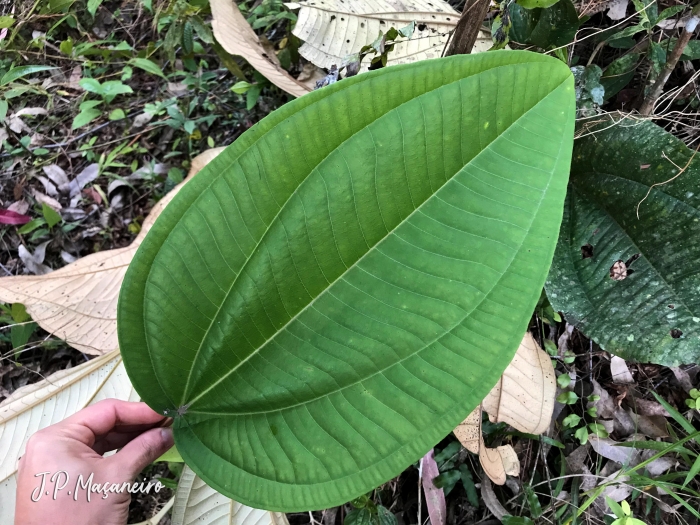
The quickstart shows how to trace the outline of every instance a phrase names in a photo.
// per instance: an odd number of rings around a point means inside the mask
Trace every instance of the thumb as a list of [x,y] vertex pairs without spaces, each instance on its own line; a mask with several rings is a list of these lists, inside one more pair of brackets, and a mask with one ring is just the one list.
[[116,454],[111,458],[113,462],[117,463],[119,471],[126,473],[129,478],[133,480],[145,467],[154,461],[172,447],[174,443],[173,437],[172,428],[155,428],[142,433],[127,444]]

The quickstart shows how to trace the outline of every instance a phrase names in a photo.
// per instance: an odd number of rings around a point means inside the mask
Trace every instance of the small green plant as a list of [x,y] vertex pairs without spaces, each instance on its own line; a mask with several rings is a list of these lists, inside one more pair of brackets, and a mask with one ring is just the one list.
[[354,508],[346,515],[344,522],[347,525],[397,525],[398,521],[395,515],[388,509],[380,504],[376,504],[368,495],[364,495],[350,502]]
[[[130,94],[134,92],[131,87],[126,85],[120,80],[112,80],[101,83],[97,80],[93,78],[82,78],[79,83],[84,90],[101,96],[101,100],[86,100],[80,103],[79,107],[80,111],[73,120],[72,129],[76,129],[84,126],[91,122],[104,113],[96,107],[104,104],[110,104],[119,94]],[[116,109],[109,114],[109,120],[118,120],[125,117],[125,112],[121,109]]]
[[0,332],[0,341],[10,343],[15,353],[15,359],[18,359],[21,352],[38,327],[37,323],[33,322],[24,305],[20,303],[14,303],[11,305],[0,304],[0,322],[9,326],[9,337],[4,330]]
[[686,399],[685,402],[688,407],[698,410],[700,410],[700,392],[697,388],[692,388],[689,393],[690,398]]
[[647,525],[644,521],[634,518],[629,503],[625,500],[621,501],[619,504],[606,495],[606,501],[609,507],[613,512],[616,518],[610,525]]

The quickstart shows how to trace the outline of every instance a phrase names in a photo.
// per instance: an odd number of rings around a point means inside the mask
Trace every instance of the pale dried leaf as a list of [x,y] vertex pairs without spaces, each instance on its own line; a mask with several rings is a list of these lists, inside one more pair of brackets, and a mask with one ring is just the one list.
[[57,372],[45,380],[18,389],[0,405],[0,450],[4,451],[0,457],[0,500],[4,509],[0,514],[0,525],[11,525],[13,521],[13,512],[15,499],[17,460],[23,454],[27,441],[32,434],[39,430],[62,420],[89,405],[106,398],[115,398],[130,401],[138,401],[138,396],[130,383],[119,352],[112,352],[70,369]]
[[35,176],[42,184],[46,193],[50,196],[54,197],[58,196],[58,192],[56,187],[47,177],[41,176]]
[[632,399],[628,399],[628,404],[633,407],[633,409],[637,414],[647,416],[655,416],[672,417],[660,403],[642,398],[634,398]]
[[56,187],[60,187],[69,184],[69,180],[64,170],[55,164],[45,166],[42,168],[47,177],[54,183]]
[[509,514],[499,501],[488,478],[484,478],[481,484],[481,491],[482,499],[487,508],[494,516],[497,520],[502,521],[504,516]]
[[670,436],[667,431],[667,421],[664,416],[656,415],[647,416],[635,414],[632,410],[629,410],[628,414],[635,424],[636,430],[637,431],[652,439],[663,438]]
[[[125,272],[137,248],[157,217],[181,186],[181,184],[156,204],[144,222],[138,237],[128,247],[92,254],[47,275],[37,276],[15,276],[0,278],[0,301],[11,303],[19,302],[25,305],[27,311],[42,328],[62,339],[72,346],[84,352],[98,355],[118,348],[116,328],[116,315],[118,294]],[[224,149],[217,148],[202,154],[202,159],[193,159],[191,174],[195,172]]]
[[231,54],[242,56],[260,73],[281,89],[297,97],[305,94],[311,90],[300,83],[276,63],[276,56],[274,60],[264,49],[258,37],[240,12],[239,8],[233,0],[211,0],[210,5],[213,17],[212,26],[215,37],[224,49]]
[[33,188],[31,190],[32,195],[36,201],[40,204],[45,204],[59,213],[62,209],[62,205],[55,199]]
[[234,501],[222,495],[211,488],[189,468],[185,465],[179,481],[172,513],[172,525],[186,525],[199,524],[206,525],[222,523],[230,525],[289,525],[284,513],[273,512],[255,509]]
[[548,354],[540,348],[532,335],[528,332],[524,337],[513,359],[502,375],[498,382],[483,401],[483,408],[490,416],[491,422],[504,422],[523,432],[535,434],[542,434],[550,426],[554,405],[556,388],[555,373]]
[[29,209],[29,205],[26,200],[23,199],[18,201],[13,202],[7,209],[16,213],[22,214],[26,214]]
[[624,359],[617,356],[612,356],[610,364],[610,368],[612,379],[615,384],[630,384],[634,383],[634,379]]
[[[343,0],[326,0],[320,5],[314,0],[300,0],[287,6],[291,8],[300,8],[298,20],[292,32],[306,43],[298,50],[303,57],[320,67],[328,69],[334,64],[341,67],[349,55],[356,54],[365,46],[376,40],[380,32],[386,33],[392,26],[399,29],[415,20],[416,28],[411,38],[401,40],[388,55],[387,66],[440,57],[451,32],[455,27],[461,15],[443,0],[403,0],[399,2],[390,0],[354,0],[350,2]],[[481,32],[474,47],[474,52],[487,51],[492,45],[491,39]],[[364,59],[360,71],[366,71],[370,60]]]
[[96,179],[99,174],[99,164],[94,163],[87,166],[81,173],[77,175],[75,179],[70,182],[68,192],[70,197],[74,197],[79,194],[82,189],[89,183]]
[[446,525],[446,502],[443,489],[435,486],[432,480],[440,474],[434,458],[434,451],[432,448],[421,460],[420,466],[422,477],[422,485],[430,518],[431,525]]
[[477,407],[453,432],[458,439],[466,449],[479,455],[480,462],[487,476],[495,483],[499,485],[505,484],[508,475],[518,476],[520,472],[520,464],[514,449],[509,445],[494,448],[486,448],[481,430],[481,407]]
[[628,447],[616,446],[619,443],[609,438],[601,438],[592,433],[589,437],[589,441],[592,447],[597,453],[605,458],[626,466],[634,466],[639,462],[639,458],[641,454],[641,450]]
[[684,390],[688,392],[694,388],[693,383],[687,371],[682,369],[679,367],[670,367],[676,379]]
[[608,18],[615,21],[624,19],[626,17],[626,13],[629,2],[629,0],[612,0],[608,5],[608,9],[607,14]]
[[[53,271],[51,268],[43,264],[45,257],[45,253],[46,247],[50,241],[46,241],[36,247],[34,253],[32,253],[23,245],[19,245],[18,252],[19,256],[28,271],[37,276],[45,275]],[[23,278],[28,279],[32,279],[32,277],[23,277],[7,277],[2,280],[19,279]],[[21,302],[19,301],[5,301],[8,302]]]

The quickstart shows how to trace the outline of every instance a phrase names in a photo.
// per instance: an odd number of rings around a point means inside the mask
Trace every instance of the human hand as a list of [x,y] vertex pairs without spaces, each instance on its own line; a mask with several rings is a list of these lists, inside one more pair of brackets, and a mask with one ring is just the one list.
[[[146,404],[107,399],[85,408],[65,420],[36,432],[28,441],[25,453],[19,461],[15,518],[15,525],[126,525],[131,496],[127,489],[121,492],[93,492],[96,484],[121,487],[125,482],[131,483],[142,470],[169,449],[173,444],[172,429],[162,427],[169,420],[151,409]],[[120,448],[119,453],[103,458],[104,453]]]

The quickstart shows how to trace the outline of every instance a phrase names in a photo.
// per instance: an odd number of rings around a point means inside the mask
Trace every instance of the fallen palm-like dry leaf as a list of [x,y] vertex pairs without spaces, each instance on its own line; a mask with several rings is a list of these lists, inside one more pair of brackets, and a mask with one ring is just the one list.
[[[461,15],[443,0],[403,0],[399,2],[388,0],[327,0],[320,3],[313,0],[300,0],[285,4],[291,9],[300,9],[298,19],[293,31],[294,35],[305,41],[299,52],[303,57],[320,67],[328,69],[334,64],[341,67],[348,56],[357,53],[365,46],[376,40],[380,32],[385,33],[392,27],[399,29],[415,21],[416,29],[410,39],[398,42],[388,56],[387,66],[440,57],[451,32],[455,27]],[[481,32],[474,47],[474,52],[487,51],[492,45],[491,39]],[[370,61],[364,60],[360,71],[366,71]]]
[[[92,254],[49,274],[33,276],[16,276],[0,278],[0,301],[8,303],[22,303],[34,320],[45,330],[64,340],[72,346],[84,352],[97,355],[117,349],[116,314],[118,294],[125,272],[139,245],[157,217],[178,191],[182,183],[158,202],[144,222],[140,233],[130,246]],[[203,153],[193,160],[190,175],[198,171],[224,148],[216,148]]]
[[500,446],[495,448],[487,448],[484,443],[481,425],[482,406],[475,409],[458,427],[454,429],[454,434],[466,449],[478,455],[484,471],[491,480],[498,485],[505,484],[507,475],[518,476],[520,471],[520,464],[514,449],[509,445]]
[[541,434],[549,427],[553,412],[556,389],[555,373],[549,355],[540,348],[532,335],[528,332],[524,337],[512,361],[508,366],[497,383],[483,401],[482,408],[489,414],[491,422],[504,422],[523,432]]
[[255,509],[231,500],[212,489],[188,467],[185,465],[179,481],[172,513],[172,525],[186,525],[197,524],[206,525],[213,524],[244,525],[289,525],[285,515],[286,514]]
[[255,33],[241,13],[236,3],[232,0],[209,0],[213,18],[212,26],[215,37],[221,45],[228,53],[243,57],[260,73],[281,89],[297,97],[301,96],[309,92],[309,88],[296,80],[280,66],[278,59],[274,53],[266,50]]
[[60,421],[91,404],[106,398],[115,398],[134,402],[139,399],[127,375],[119,353],[114,351],[73,368],[57,372],[44,381],[29,385],[17,390],[0,405],[0,491],[0,525],[11,525],[13,521],[16,485],[17,461],[24,452],[27,440],[34,432]]

